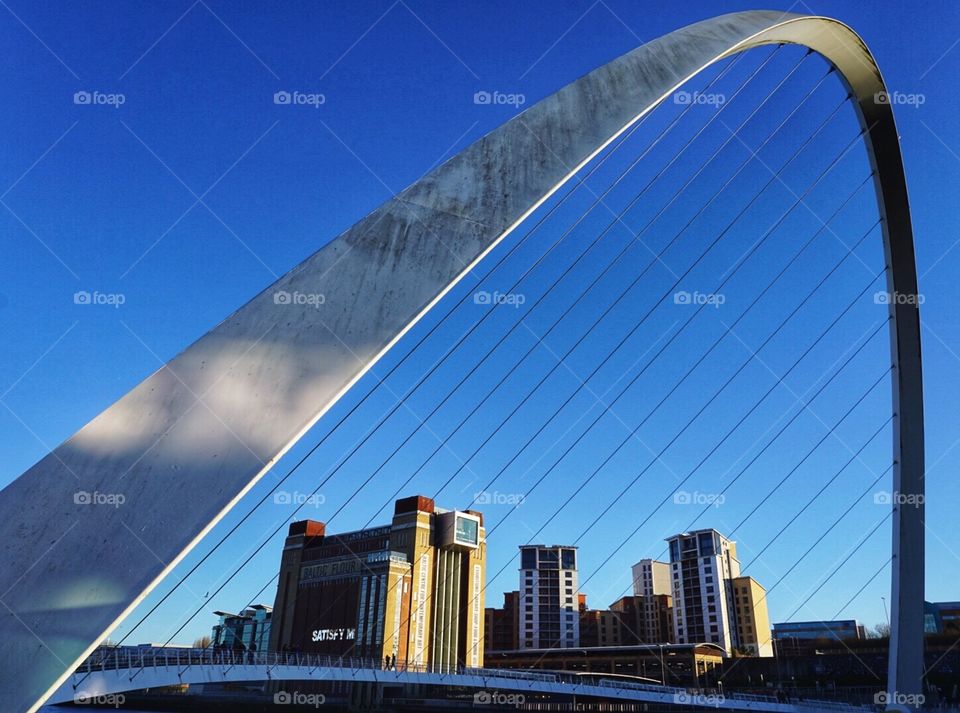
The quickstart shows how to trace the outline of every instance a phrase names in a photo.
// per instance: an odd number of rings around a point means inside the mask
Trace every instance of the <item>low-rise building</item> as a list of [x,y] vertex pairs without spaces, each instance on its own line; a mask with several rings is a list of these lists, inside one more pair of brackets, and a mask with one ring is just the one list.
[[925,632],[933,634],[960,634],[960,602],[925,602],[924,610],[925,616]]
[[213,612],[219,617],[218,623],[213,626],[211,633],[211,646],[218,648],[241,649],[245,651],[266,651],[270,642],[272,608],[262,604],[257,604],[243,610],[240,614],[234,614],[222,611]]
[[539,669],[579,673],[588,677],[592,674],[609,677],[613,675],[637,677],[656,683],[684,687],[698,687],[716,685],[718,667],[725,661],[725,651],[713,644],[651,644],[647,645],[568,648],[529,649],[506,652],[491,652],[485,658],[485,666],[492,668]]
[[829,620],[794,622],[780,622],[772,624],[772,639],[776,656],[793,655],[802,652],[815,650],[819,642],[858,641],[866,638],[865,628],[856,620]]
[[502,608],[485,608],[484,639],[484,651],[516,650],[519,646],[519,591],[504,592],[504,603]]

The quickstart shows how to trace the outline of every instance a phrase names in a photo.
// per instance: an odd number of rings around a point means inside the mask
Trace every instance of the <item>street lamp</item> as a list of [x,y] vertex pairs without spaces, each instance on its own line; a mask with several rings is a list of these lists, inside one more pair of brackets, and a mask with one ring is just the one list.
[[658,644],[660,659],[661,679],[661,683],[664,687],[666,685],[665,676],[664,656],[663,651],[663,646],[664,646],[662,643]]

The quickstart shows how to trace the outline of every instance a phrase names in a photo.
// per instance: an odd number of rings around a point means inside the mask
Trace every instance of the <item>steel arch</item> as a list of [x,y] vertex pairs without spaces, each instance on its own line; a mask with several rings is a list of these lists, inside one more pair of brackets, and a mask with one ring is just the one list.
[[[828,18],[752,10],[723,16],[685,27],[638,48],[564,87],[468,147],[371,213],[276,282],[116,402],[0,492],[0,640],[0,702],[4,710],[35,710],[106,634],[114,628],[306,431],[491,249],[605,147],[689,79],[720,59],[764,44],[791,43],[806,46],[830,61],[851,90],[875,173],[891,294],[916,295],[917,283],[907,191],[892,107],[874,98],[886,88],[868,48],[848,26]],[[901,693],[919,693],[922,670],[923,509],[894,507],[890,688]],[[891,300],[894,420],[894,490],[904,494],[923,494],[923,423],[919,312],[915,301]],[[77,492],[124,494],[123,509],[83,506]],[[323,308],[298,303],[297,295],[324,294]]]

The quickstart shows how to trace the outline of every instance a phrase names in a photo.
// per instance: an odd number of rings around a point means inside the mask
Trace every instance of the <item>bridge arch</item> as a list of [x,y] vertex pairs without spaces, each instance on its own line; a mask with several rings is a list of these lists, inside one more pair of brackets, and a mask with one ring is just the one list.
[[[686,27],[640,47],[564,87],[484,137],[388,201],[288,273],[120,399],[0,492],[0,585],[6,607],[0,610],[0,669],[5,673],[0,698],[4,710],[35,710],[68,676],[70,671],[122,620],[291,446],[479,261],[588,162],[689,79],[724,58],[762,45],[788,43],[806,46],[832,63],[852,94],[874,172],[891,293],[916,295],[917,280],[907,191],[892,106],[875,98],[886,88],[870,51],[849,27],[832,19],[765,11],[729,14]],[[922,669],[923,507],[895,508],[893,529],[892,626],[889,686],[902,694],[919,693]],[[922,495],[924,462],[919,310],[915,300],[890,300],[894,420],[894,491]],[[124,493],[124,516],[143,525],[135,540],[112,508],[77,508],[76,492]],[[282,295],[323,293],[323,309],[289,303]],[[143,557],[139,539],[149,544],[156,557]]]

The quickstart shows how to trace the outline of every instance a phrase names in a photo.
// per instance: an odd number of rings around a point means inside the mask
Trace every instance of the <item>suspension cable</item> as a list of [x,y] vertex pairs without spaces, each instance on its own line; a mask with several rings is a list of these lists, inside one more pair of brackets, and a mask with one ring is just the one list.
[[[526,311],[524,315],[508,329],[485,355],[450,389],[445,397],[423,418],[419,418],[420,424],[398,445],[391,452],[354,492],[328,519],[328,523],[337,517],[371,480],[377,476],[396,454],[400,452],[420,430],[453,396],[480,368],[496,350],[497,346],[512,335],[515,330],[522,325],[526,326],[524,320],[560,285],[563,280],[590,252],[613,227],[622,221],[622,217],[635,206],[646,192],[680,157],[698,136],[717,119],[722,111],[729,103],[728,101],[721,110],[710,119],[684,146],[674,157],[647,182],[641,190],[610,222],[603,231],[592,240],[588,246],[570,265]],[[525,360],[536,348],[535,344],[522,356],[516,360],[512,368],[501,378],[496,387],[490,390],[481,402],[477,404],[465,418],[461,419],[459,424],[445,439],[438,439],[439,443],[436,448],[417,470],[412,473],[400,487],[397,492],[407,485],[438,452],[444,448],[449,440],[482,406],[486,401],[507,378],[514,373]],[[645,232],[645,228],[629,242],[624,247],[607,265],[603,271],[596,277],[580,295],[551,326],[551,331],[573,308],[579,299],[597,284],[602,278],[634,244],[634,240],[643,243],[638,239]],[[732,96],[730,102],[741,92],[774,55],[771,54],[745,81]],[[658,260],[675,241],[671,241],[666,248],[660,251],[635,280],[635,285]],[[338,470],[357,451],[356,447],[341,460],[337,467]],[[733,137],[732,135],[713,155],[705,165],[709,164],[729,142]],[[372,515],[367,524],[373,520],[390,502],[389,497],[383,506]],[[619,303],[619,299],[605,311],[601,319]],[[420,384],[433,373],[432,369],[421,379]],[[587,213],[592,211],[600,201],[600,199],[591,206]],[[453,475],[460,474],[462,467]],[[511,292],[517,284],[506,291]],[[462,465],[470,461],[471,455]],[[680,191],[689,184],[689,180]],[[579,219],[573,227],[579,224]],[[487,312],[488,317],[493,312]],[[797,66],[802,63],[805,56]],[[752,113],[748,120],[753,117]],[[743,124],[737,129],[742,128]]]
[[[741,210],[733,220],[720,234],[710,245],[707,249],[689,269],[683,275],[678,278],[676,283],[674,283],[673,287],[664,294],[658,301],[644,316],[640,322],[641,325],[646,318],[670,293],[683,278],[697,265],[710,250],[726,233],[739,219],[747,210],[751,206],[755,203],[758,198],[766,189],[768,187],[773,184],[773,182],[779,178],[779,174],[789,165],[795,160],[800,153],[819,133],[835,115],[841,106],[846,102],[846,97],[842,103],[837,106],[820,125],[817,129],[801,146],[795,153],[787,162],[783,164],[778,172],[774,174],[768,182],[764,186],[756,196],[749,202],[745,208]],[[815,185],[844,157],[855,144],[855,143],[862,135],[864,131],[861,131],[848,143],[840,153],[818,177],[814,182],[814,186]],[[583,380],[583,384],[581,386],[585,384],[606,362],[625,342],[639,327],[638,324],[614,349],[600,365],[589,375]],[[798,197],[797,201],[794,204],[787,212],[781,219],[774,224],[774,228],[778,226],[789,212],[793,210],[796,206],[800,204],[805,196],[808,195],[813,186],[807,189],[802,196]],[[523,451],[526,447],[531,441],[528,440],[527,444],[506,464],[493,479],[490,484],[496,480],[506,469]],[[509,414],[505,420],[501,421],[501,425],[497,427],[496,431],[497,430],[502,427],[503,424],[507,422],[514,413],[516,413],[519,407],[517,407]],[[577,392],[573,392],[575,393],[558,409],[554,413],[555,416],[569,401]],[[627,388],[634,383],[640,375],[639,373],[628,385]],[[452,479],[448,479],[446,483],[438,490],[438,494],[451,480]],[[563,357],[558,361],[558,365],[553,368],[550,373],[556,369],[565,357]],[[534,388],[534,392],[545,380],[546,376]],[[587,334],[591,332],[598,322],[595,322]],[[504,520],[516,509],[516,505],[507,516],[505,516]],[[530,395],[529,393],[521,403],[521,406]],[[488,533],[488,537],[496,528],[496,527]],[[540,430],[534,435],[534,439],[539,434]],[[548,418],[546,423],[548,424],[552,416]],[[583,338],[582,336],[580,342],[587,336],[585,334]],[[544,475],[538,482],[542,482]],[[486,442],[485,440],[484,443],[488,442],[490,438],[489,436]],[[468,462],[472,456],[464,462]],[[669,343],[663,347],[665,348],[670,344]],[[622,394],[625,392],[621,392],[621,396]],[[459,469],[457,472],[460,473]],[[600,320],[603,316],[602,314]],[[662,353],[662,348],[660,353]],[[475,450],[474,454],[477,452]],[[576,390],[579,391],[579,388]],[[753,155],[755,156],[755,152]]]
[[[343,422],[376,390],[376,386],[358,403],[286,474],[217,544],[214,548],[183,577],[174,586],[130,631],[118,644],[124,640],[151,614],[238,528],[274,491],[302,465]],[[625,178],[640,162],[679,122],[693,107],[689,105],[663,129],[647,147],[592,204],[585,214],[580,217],[575,224],[561,235],[546,252],[515,281],[511,291],[540,264],[604,198],[609,192]],[[625,134],[618,144],[609,152],[555,205],[528,232],[480,281],[487,278],[499,267],[551,216],[574,191],[585,184],[587,179],[597,171],[600,167],[640,126],[652,112],[650,112]],[[391,416],[403,405],[407,397],[423,383],[485,320],[491,312],[473,326],[438,360],[427,374],[423,377],[400,398],[392,409],[372,428],[353,450],[351,454],[363,443]],[[450,314],[468,299],[468,293],[434,325],[380,381],[381,384],[398,369],[407,358],[429,338]],[[741,58],[736,58],[722,69],[706,86],[707,89],[723,78]],[[740,92],[762,67],[766,65],[783,45],[778,45],[741,86],[736,93]],[[234,575],[242,569],[250,560],[279,530],[278,529],[235,571]],[[339,466],[326,475],[314,493],[326,483],[339,468]],[[168,639],[167,643],[200,612],[201,608],[177,631]],[[232,579],[232,575],[214,592],[214,596]],[[303,507],[301,503],[290,516],[291,518]]]
[[[515,360],[513,366],[484,397],[471,410],[423,462],[407,478],[384,503],[367,521],[366,527],[388,506],[392,499],[416,477],[456,433],[485,405],[487,401],[526,360],[537,348],[575,308],[582,298],[591,291],[634,245],[646,231],[693,181],[722,151],[732,140],[736,134],[757,112],[771,98],[771,94],[744,120],[693,176],[684,183],[669,202],[658,211],[635,236],[634,240],[629,241],[607,265],[567,307],[542,335],[535,335],[535,341],[525,353]],[[731,177],[718,189],[713,198],[704,205],[654,258],[602,313],[594,322],[594,326],[598,325],[629,293],[685,231],[744,169],[752,161],[749,156]],[[562,356],[557,358],[558,364],[544,375],[527,395],[501,423],[508,421],[556,370],[564,360],[584,342],[592,331],[592,329],[580,337]],[[452,474],[438,491],[434,498],[455,479],[478,452],[485,446],[499,429],[495,429],[466,459],[462,459],[461,466]],[[810,96],[831,72],[831,68],[797,105],[794,109],[766,139],[757,151],[762,150],[803,104],[806,98]],[[618,214],[594,240],[591,247],[607,234],[638,201],[650,184],[649,184]],[[527,317],[580,261],[589,252],[589,247],[553,284],[526,313]],[[454,394],[474,372],[472,370],[451,389],[448,398]],[[382,464],[381,469],[408,442],[404,441]],[[611,352],[610,357],[635,333],[631,332],[626,336],[621,344]],[[510,335],[514,329],[524,323],[522,318],[504,336],[501,341]],[[428,421],[446,400],[423,419]],[[491,350],[477,366],[478,368],[495,350]],[[802,59],[788,75],[788,77],[801,65]],[[598,366],[597,371],[605,365],[605,360]],[[785,78],[773,91],[782,85]],[[368,481],[380,471],[378,469]],[[644,323],[642,319],[637,328]],[[583,381],[588,381],[592,374]],[[343,507],[334,514],[338,514]]]
[[[816,342],[807,350],[804,353],[801,357],[801,360],[810,352],[813,348],[826,334],[827,331],[828,333],[839,320],[842,316],[846,314],[847,311],[855,304],[870,287],[875,281],[877,276],[873,276],[875,277],[864,287],[863,291],[854,298],[847,307],[841,314],[837,319],[836,318],[832,324],[831,322],[831,324],[823,334],[821,334],[820,338],[818,338],[817,342]],[[493,534],[496,530],[507,518],[511,514],[516,510],[517,506],[515,505],[511,510],[495,527],[490,530],[487,534],[488,537]],[[535,538],[549,522],[553,520],[559,512],[561,510],[566,506],[564,505],[551,516],[552,517],[548,519],[547,523],[546,523],[532,536]],[[857,246],[866,238],[876,225],[875,223],[874,226],[871,227],[870,230],[867,231],[857,244]],[[543,480],[553,467],[552,465],[550,470],[549,470],[543,475],[541,477],[536,484],[535,483],[533,490],[539,483],[543,482]],[[844,256],[838,264],[837,267],[841,264],[849,257],[850,253],[848,251],[848,253],[844,255]],[[814,290],[815,291],[819,289],[826,280],[827,278],[825,277],[816,287]],[[787,319],[790,319],[796,313],[799,308],[799,307],[793,311]],[[858,187],[854,190],[854,194],[858,191],[863,184],[861,184],[857,186]],[[828,273],[827,277],[828,277],[833,274],[834,270],[835,272],[836,267]],[[826,388],[826,386],[831,382],[828,382],[821,387],[821,391]],[[817,231],[817,234],[822,231],[823,227]],[[805,299],[801,304],[801,307],[807,300]],[[598,471],[594,471],[594,474],[590,477],[592,478]],[[845,154],[846,150],[846,148],[841,155],[841,156]],[[758,407],[759,406],[759,402],[758,404],[756,404],[754,408]],[[661,453],[656,457],[659,457],[659,455],[662,455],[663,451],[661,451]],[[845,205],[847,202],[848,201],[844,201],[843,205]],[[690,422],[688,422],[687,426],[689,426],[692,421]],[[583,534],[581,534],[581,538],[583,535],[584,534],[586,534],[586,530]],[[767,395],[772,392],[773,389],[771,389],[771,390]],[[596,521],[590,526],[591,528]],[[497,576],[499,576],[500,572],[498,572]],[[587,530],[588,532],[590,528],[587,528]],[[779,274],[778,277],[775,279],[779,279]],[[847,363],[849,363],[850,360],[849,359]],[[669,443],[667,447],[669,447],[670,444]],[[577,541],[579,541],[580,538],[579,537]],[[847,364],[844,364],[844,368],[846,365]],[[555,467],[556,463],[556,461],[554,464]],[[831,220],[833,216],[832,214],[831,218]],[[835,164],[831,164],[831,166],[833,165]],[[836,213],[835,211],[834,216]],[[728,278],[726,279],[729,279],[729,275]],[[796,363],[799,363],[799,359],[798,362]],[[803,194],[806,195],[806,194],[807,193]],[[806,298],[809,299],[809,298],[810,297]],[[796,365],[797,364],[793,365],[796,366]],[[697,416],[693,417],[696,418],[696,417]],[[782,324],[781,327],[783,326]],[[779,332],[779,327],[778,330]],[[852,361],[852,356],[851,359]],[[748,361],[749,363],[749,358]],[[701,412],[702,414],[702,409]],[[494,480],[496,479],[495,477]],[[503,571],[502,569],[501,572]],[[330,608],[329,606],[328,609]]]
[[[115,646],[119,646],[181,585],[264,503],[285,482],[368,400],[381,384],[391,377],[439,328],[452,313],[466,302],[469,297],[469,292],[453,305],[407,352],[371,389],[339,419],[307,453],[277,481],[265,495],[245,513],[241,519],[159,600]],[[485,275],[477,280],[477,284],[481,284],[495,272],[531,238],[535,232],[567,202],[640,128],[653,112],[646,114],[632,127],[582,176],[576,179],[575,184],[487,271]],[[692,105],[687,105],[660,133],[654,142],[650,144],[640,157],[642,159],[691,110]],[[705,85],[704,92],[726,76],[740,58],[740,56],[723,67],[721,71]],[[569,233],[568,231],[558,240],[521,276],[520,281],[541,263]],[[637,158],[616,180],[613,185],[618,183],[640,162]],[[441,359],[453,352],[468,335],[464,336],[448,350]],[[398,405],[415,389],[416,385],[396,401]],[[377,429],[396,409],[384,416],[371,432]],[[321,487],[330,479],[329,475],[321,483]],[[599,199],[594,202],[594,206],[599,203]]]
[[[754,515],[802,465],[812,454],[812,450],[792,468],[738,524],[730,532],[731,537]],[[859,458],[860,453],[876,438],[893,419],[892,415],[883,422],[857,452],[853,453],[843,466],[821,489],[817,494],[821,494],[849,465]],[[792,518],[767,546],[768,548],[800,513]],[[812,500],[800,512],[802,513]],[[817,445],[818,446],[824,441],[820,441]]]

